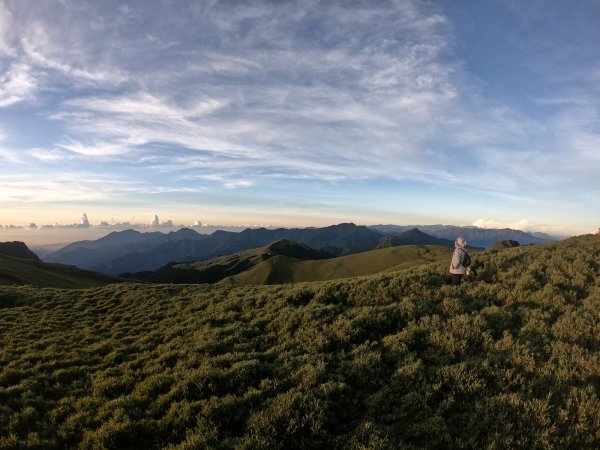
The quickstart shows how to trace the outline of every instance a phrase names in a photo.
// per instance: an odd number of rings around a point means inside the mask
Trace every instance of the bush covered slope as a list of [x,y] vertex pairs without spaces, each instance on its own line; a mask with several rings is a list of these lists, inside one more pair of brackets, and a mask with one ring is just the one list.
[[119,285],[79,291],[0,287],[0,448],[285,448],[474,448],[599,448],[600,436],[600,238],[587,235],[555,244],[486,251],[476,256],[481,280],[456,287],[443,284],[447,263],[435,263],[407,271],[341,281],[291,285],[230,288],[221,286]]

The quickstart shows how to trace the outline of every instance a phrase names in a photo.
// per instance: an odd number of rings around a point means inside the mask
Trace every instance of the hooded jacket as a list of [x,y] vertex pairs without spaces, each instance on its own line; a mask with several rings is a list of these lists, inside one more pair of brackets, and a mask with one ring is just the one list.
[[466,250],[457,243],[455,243],[455,249],[452,258],[449,271],[453,274],[466,274],[467,268],[463,264],[465,254],[467,253]]

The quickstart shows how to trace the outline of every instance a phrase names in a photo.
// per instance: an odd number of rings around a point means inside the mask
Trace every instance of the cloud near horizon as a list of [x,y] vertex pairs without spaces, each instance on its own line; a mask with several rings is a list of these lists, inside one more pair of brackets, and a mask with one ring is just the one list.
[[537,224],[532,224],[526,219],[522,219],[518,221],[514,222],[502,222],[486,219],[478,219],[471,224],[479,228],[492,229],[503,229],[508,228],[516,230],[525,231],[536,231],[543,232],[547,230],[547,225]]
[[[510,198],[520,206],[569,202],[554,193],[559,184],[574,192],[585,181],[598,191],[595,174],[600,170],[598,116],[597,99],[588,95],[598,76],[600,66],[580,67],[577,84],[545,79],[528,100],[509,96],[491,88],[493,83],[474,70],[469,56],[462,55],[465,37],[449,5],[416,0],[373,2],[197,2],[188,1],[132,2],[48,1],[34,6],[31,1],[6,0],[0,6],[0,118],[7,118],[1,155],[10,165],[0,171],[0,190],[8,194],[5,209],[24,198],[19,192],[29,188],[8,176],[16,169],[31,176],[30,188],[42,187],[39,201],[64,201],[70,188],[75,198],[88,192],[116,201],[130,193],[122,180],[129,178],[139,192],[177,189],[211,192],[220,187],[237,191],[252,190],[264,205],[275,186],[293,182],[304,186],[293,201],[302,203],[301,194],[313,183],[350,191],[358,183],[391,180],[400,192],[412,183],[413,189],[440,190],[450,196],[484,196],[492,202]],[[91,170],[107,180],[101,185],[80,177],[78,186],[64,185],[60,173]],[[549,62],[531,48],[531,71],[544,71]],[[529,10],[520,6],[515,17],[518,33]],[[21,138],[26,126],[41,132]],[[546,111],[532,110],[531,104],[542,105]],[[584,205],[590,199],[576,197]],[[482,214],[471,210],[473,219]],[[28,113],[28,125],[21,113]]]

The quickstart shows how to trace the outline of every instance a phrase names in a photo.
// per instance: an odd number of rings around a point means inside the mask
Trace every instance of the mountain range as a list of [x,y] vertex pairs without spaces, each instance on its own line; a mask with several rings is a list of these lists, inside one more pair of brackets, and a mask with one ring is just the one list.
[[461,236],[467,240],[469,246],[487,248],[496,242],[506,240],[513,240],[518,242],[522,245],[545,243],[556,241],[561,239],[550,235],[538,232],[532,233],[528,233],[520,230],[516,230],[508,228],[498,229],[492,229],[473,227],[466,227],[450,225],[423,225],[409,226],[387,225],[375,225],[368,228],[388,234],[395,233],[402,233],[413,229],[417,229],[429,235],[454,241],[457,236]]
[[335,256],[365,251],[375,248],[384,234],[378,231],[348,223],[321,228],[285,229],[247,229],[241,232],[217,231],[209,235],[202,235],[190,229],[184,229],[166,234],[158,233],[142,233],[131,230],[120,232],[114,232],[96,241],[82,241],[71,244],[58,251],[46,256],[45,261],[72,264],[81,268],[114,275],[129,272],[137,272],[154,270],[170,262],[188,262],[211,259],[244,250],[261,247],[280,239],[286,239],[303,244]]
[[322,228],[309,228],[247,229],[241,232],[216,231],[209,235],[200,234],[193,230],[184,228],[167,234],[158,232],[142,233],[132,230],[112,233],[98,240],[76,242],[46,256],[45,261],[74,265],[80,268],[113,275],[156,270],[170,263],[192,262],[211,259],[246,250],[259,248],[281,239],[285,239],[337,257],[397,245],[439,245],[451,247],[456,236],[463,235],[469,242],[471,246],[486,247],[494,242],[507,239],[516,240],[523,244],[544,242],[546,240],[515,230],[488,230],[454,227],[437,230],[440,235],[430,235],[422,230],[413,228],[382,226],[384,228],[358,226],[349,222]]

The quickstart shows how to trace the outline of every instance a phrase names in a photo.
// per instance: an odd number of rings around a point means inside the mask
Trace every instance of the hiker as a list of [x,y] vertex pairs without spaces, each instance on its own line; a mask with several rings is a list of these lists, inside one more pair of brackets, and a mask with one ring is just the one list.
[[461,237],[457,237],[455,241],[455,249],[452,258],[450,268],[451,277],[453,285],[459,285],[464,274],[468,273],[471,259],[465,248],[467,244],[466,240]]

